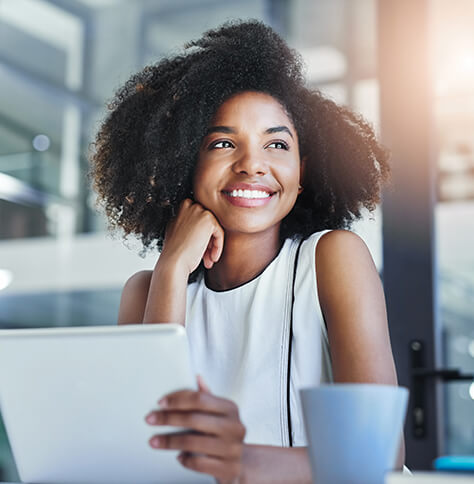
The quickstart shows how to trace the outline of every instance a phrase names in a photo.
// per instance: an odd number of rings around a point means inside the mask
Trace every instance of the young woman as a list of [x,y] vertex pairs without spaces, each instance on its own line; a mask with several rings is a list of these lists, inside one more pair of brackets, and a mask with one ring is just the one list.
[[[182,391],[168,396],[145,418],[150,425],[178,425],[194,429],[193,433],[151,438],[150,445],[158,449],[181,449],[179,459],[183,466],[215,476],[219,482],[311,482],[298,388],[326,382],[369,382],[397,385],[397,379],[391,350],[382,285],[366,245],[356,234],[346,230],[365,207],[372,211],[380,200],[380,189],[389,172],[386,152],[377,142],[370,126],[355,114],[305,87],[300,58],[268,27],[256,21],[227,24],[188,44],[184,53],[144,69],[129,80],[112,101],[109,114],[98,133],[92,160],[94,183],[111,222],[129,234],[138,234],[147,248],[155,243],[162,252],[153,270],[136,273],[125,283],[119,311],[119,324],[178,322],[186,327],[194,366],[200,375],[198,391]],[[400,469],[405,458],[402,444],[397,464]]]

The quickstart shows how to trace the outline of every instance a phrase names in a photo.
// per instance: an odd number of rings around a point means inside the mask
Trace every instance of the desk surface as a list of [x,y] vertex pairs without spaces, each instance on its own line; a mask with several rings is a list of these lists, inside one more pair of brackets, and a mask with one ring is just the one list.
[[[460,484],[474,484],[474,476],[462,475],[451,473],[427,472],[414,472],[412,476],[408,475],[404,475],[401,473],[391,473],[386,476],[385,484]],[[17,484],[19,483],[5,482],[0,482],[0,484]]]
[[[385,480],[385,484],[461,484],[474,484],[474,475],[462,475],[453,473],[437,472],[414,472],[413,475],[407,475],[400,472],[388,473]],[[19,483],[7,482],[0,482],[0,484],[17,484]]]

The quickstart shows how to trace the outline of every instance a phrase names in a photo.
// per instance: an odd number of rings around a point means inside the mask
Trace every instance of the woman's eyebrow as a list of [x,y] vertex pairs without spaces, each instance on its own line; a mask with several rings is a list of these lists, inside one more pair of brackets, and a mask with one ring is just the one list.
[[236,134],[236,130],[234,128],[227,126],[213,126],[207,129],[206,136],[212,133],[217,132],[229,134]]
[[[217,132],[229,134],[236,134],[237,132],[233,127],[225,126],[213,126],[209,128],[206,133],[206,136],[213,133]],[[294,138],[289,128],[285,126],[277,126],[275,127],[270,127],[263,132],[266,134],[271,134],[279,132],[285,132],[289,134],[291,138]]]
[[265,134],[270,134],[278,132],[284,132],[288,133],[293,139],[293,136],[291,132],[288,127],[284,126],[275,126],[277,127],[272,127],[265,130]]

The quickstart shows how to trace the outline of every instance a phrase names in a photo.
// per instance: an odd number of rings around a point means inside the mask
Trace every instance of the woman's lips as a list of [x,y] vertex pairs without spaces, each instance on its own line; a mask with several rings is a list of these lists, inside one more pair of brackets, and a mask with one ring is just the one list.
[[229,201],[234,206],[251,208],[252,207],[259,207],[268,204],[275,194],[275,193],[269,196],[262,198],[248,198],[230,195],[230,193],[222,191],[222,193],[228,202]]

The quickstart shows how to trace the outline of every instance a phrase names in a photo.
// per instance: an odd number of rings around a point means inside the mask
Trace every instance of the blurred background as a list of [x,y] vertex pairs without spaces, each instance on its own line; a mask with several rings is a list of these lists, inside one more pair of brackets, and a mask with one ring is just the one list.
[[[137,270],[154,268],[156,252],[141,256],[138,241],[108,234],[106,218],[95,209],[95,198],[87,179],[89,147],[112,93],[138,69],[180,49],[183,43],[232,18],[259,18],[274,27],[306,60],[308,86],[316,87],[337,102],[350,106],[370,120],[386,145],[394,151],[394,171],[399,193],[409,186],[410,173],[397,175],[397,141],[392,135],[394,122],[385,131],[384,120],[389,118],[390,83],[384,84],[386,78],[410,79],[411,73],[382,71],[390,55],[388,33],[392,13],[410,19],[420,15],[419,5],[423,5],[420,34],[426,36],[423,86],[406,84],[405,90],[423,93],[423,116],[410,122],[429,135],[420,152],[417,136],[408,149],[417,154],[412,163],[427,167],[428,178],[421,181],[430,194],[425,207],[416,212],[428,225],[428,242],[415,250],[428,254],[429,267],[424,268],[432,291],[427,298],[420,292],[419,303],[435,309],[427,324],[440,334],[437,364],[474,372],[474,2],[467,0],[399,0],[137,0],[0,0],[0,328],[13,328],[116,324],[121,288],[128,277]],[[437,454],[474,454],[474,384],[467,380],[444,383],[440,395],[442,412],[435,445]],[[393,238],[392,226],[382,207],[353,227],[366,240],[382,277],[386,259],[403,266],[405,254],[395,256],[384,236]],[[0,480],[16,480],[17,476],[4,428],[0,423]],[[416,331],[418,318],[405,317],[398,327]],[[399,291],[413,275],[407,272],[394,279]],[[392,341],[397,358],[404,354],[395,335]],[[424,467],[407,451],[407,465]],[[396,56],[412,55],[409,48],[400,48]],[[395,323],[388,313],[392,332]],[[397,209],[392,197],[391,210]],[[401,29],[393,35],[404,36]],[[386,290],[388,303],[392,292]]]

